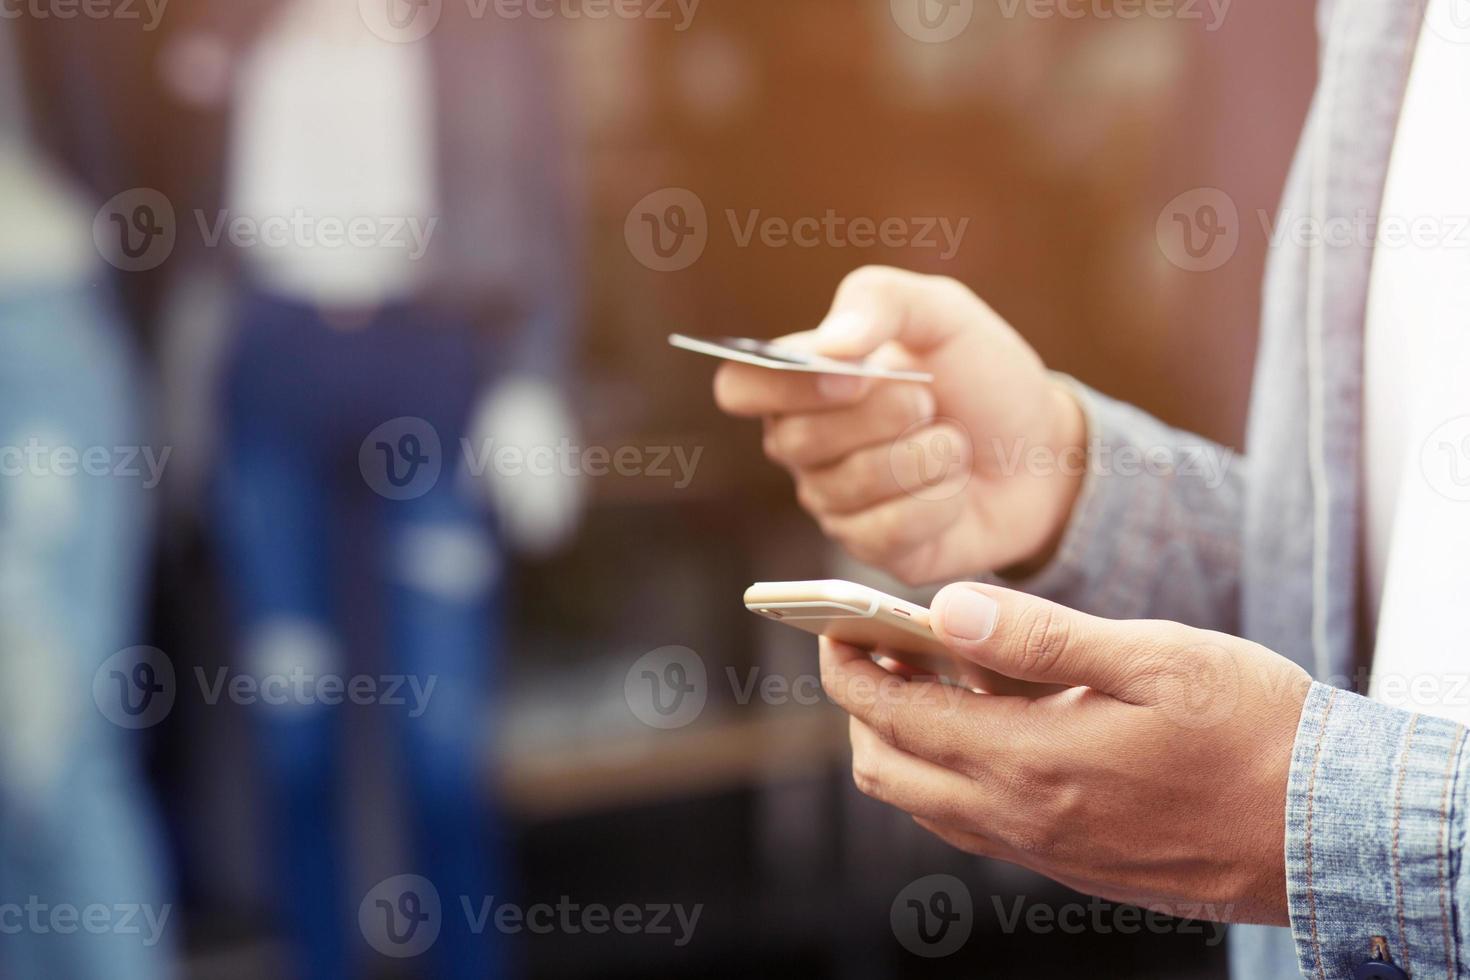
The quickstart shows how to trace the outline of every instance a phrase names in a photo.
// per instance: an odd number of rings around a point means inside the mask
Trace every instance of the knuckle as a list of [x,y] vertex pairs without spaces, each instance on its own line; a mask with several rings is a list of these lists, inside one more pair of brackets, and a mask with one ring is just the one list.
[[1029,808],[1034,807],[1048,782],[1048,776],[1037,763],[1022,763],[1012,762],[999,767],[994,774],[999,785],[1001,798]]
[[1010,846],[1019,852],[1040,860],[1054,857],[1066,843],[1069,816],[1076,806],[1074,787],[1058,779],[1055,772],[1038,770],[1034,767],[1016,767],[1003,776],[1003,798],[1011,802],[1007,808],[1016,816],[1016,822],[1005,835]]
[[1009,837],[1008,842],[1012,850],[1036,862],[1046,862],[1053,859],[1062,843],[1060,835],[1051,827],[1039,821],[1035,821],[1015,830]]
[[1067,620],[1053,609],[1043,605],[1024,614],[1017,634],[1019,666],[1023,673],[1044,675],[1050,672],[1067,649],[1070,642],[1070,626]]
[[934,394],[924,386],[914,386],[906,386],[900,391],[903,401],[904,415],[903,420],[911,425],[928,421],[933,418],[936,408]]
[[873,770],[860,766],[855,760],[853,768],[853,778],[856,788],[864,795],[876,800],[883,800],[882,786],[877,774]]
[[884,691],[880,689],[875,698],[866,722],[868,726],[881,741],[889,746],[900,747],[900,734],[897,717],[892,705],[889,704]]
[[780,442],[776,434],[777,430],[773,428],[767,431],[762,440],[762,450],[767,459],[781,466],[784,462],[780,446]]
[[958,422],[951,420],[935,427],[936,448],[943,450],[940,454],[952,471],[962,470],[967,471],[972,469],[975,457],[974,440],[968,430]]
[[910,423],[919,417],[919,409],[925,404],[925,389],[923,385],[900,382],[876,386],[866,404],[872,416],[871,424]]
[[862,540],[850,536],[832,535],[833,539],[854,559],[863,564],[875,566],[883,566],[885,557],[867,547]]
[[970,293],[970,288],[954,277],[947,275],[932,275],[928,280],[933,289],[954,293]]
[[852,763],[852,773],[855,786],[864,795],[880,801],[883,797],[883,783],[879,764],[872,754],[855,748]]
[[824,473],[820,479],[814,478],[815,489],[819,490],[823,498],[832,509],[850,512],[881,496],[877,483],[877,479],[865,462],[858,457],[850,457],[832,469]]
[[1180,673],[1182,669],[1187,669],[1187,665],[1181,663],[1179,651],[1186,649],[1184,645],[1171,646],[1163,640],[1159,642],[1146,643],[1135,646],[1129,651],[1127,669],[1127,674],[1135,678],[1147,681],[1164,679]]
[[876,554],[886,557],[892,556],[901,549],[904,530],[902,523],[887,512],[875,516],[872,522],[869,545]]
[[886,570],[906,586],[914,588],[934,585],[939,552],[938,545],[931,540],[890,560]]
[[[974,781],[983,781],[995,773],[998,767],[1005,765],[1004,759],[1009,758],[1009,735],[994,719],[983,713],[976,714],[959,707],[945,722],[947,737],[933,744],[932,760],[944,768],[961,774]],[[976,752],[976,746],[990,746],[992,751]],[[1005,750],[996,750],[1001,746],[1007,746]]]
[[774,454],[773,459],[787,465],[799,465],[810,457],[816,446],[811,424],[804,418],[796,417],[783,420],[771,430],[772,446]]
[[1198,632],[1180,624],[1165,622],[1149,623],[1149,631],[1145,640],[1131,646],[1127,652],[1126,665],[1123,671],[1129,678],[1145,682],[1166,683],[1176,680],[1193,678],[1201,672],[1217,651],[1214,647],[1200,643]]
[[934,288],[949,295],[954,302],[961,304],[984,304],[973,289],[963,281],[951,276],[934,276],[933,281]]
[[840,293],[880,290],[888,288],[894,283],[896,270],[886,266],[871,264],[858,267],[845,275],[839,288]]
[[712,384],[715,403],[719,409],[728,414],[738,414],[744,409],[746,400],[734,372],[722,366],[716,373]]
[[954,773],[970,778],[977,765],[972,757],[972,751],[966,751],[967,746],[952,744],[932,744],[925,748],[925,757],[939,767]]
[[924,566],[918,560],[912,561],[900,561],[892,565],[887,571],[903,585],[910,588],[916,588],[927,584]]
[[833,511],[830,496],[814,480],[807,478],[799,478],[796,487],[796,496],[798,504],[807,512],[820,520],[825,515]]
[[886,564],[894,555],[897,550],[893,543],[894,532],[886,518],[879,514],[868,512],[856,517],[841,519],[829,519],[823,526],[824,533],[837,542],[860,561],[870,564]]
[[1061,860],[1069,849],[1075,847],[1072,828],[1076,826],[1076,818],[1079,807],[1085,805],[1079,802],[1080,793],[1074,786],[1065,785],[1054,788],[1042,804],[1037,808],[1038,818],[1031,822],[1023,833],[1019,846],[1027,853],[1049,863]]
[[1139,622],[1147,627],[1145,638],[1147,642],[1147,651],[1157,655],[1165,654],[1170,651],[1180,650],[1198,646],[1202,637],[1209,635],[1181,623],[1165,620],[1153,620]]

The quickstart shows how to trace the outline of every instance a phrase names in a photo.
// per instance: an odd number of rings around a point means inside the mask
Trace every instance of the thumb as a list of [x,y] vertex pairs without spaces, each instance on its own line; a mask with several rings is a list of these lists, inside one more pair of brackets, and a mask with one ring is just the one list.
[[1138,631],[1128,632],[1123,623],[1095,617],[1017,591],[975,583],[950,584],[938,593],[931,606],[930,623],[935,635],[953,651],[982,666],[1015,679],[1039,683],[1089,687],[1134,704],[1151,700],[1147,665],[1152,656],[1149,645],[1139,643]]
[[975,425],[1040,435],[1031,429],[1039,411],[1051,407],[1051,385],[1039,356],[974,293],[955,280],[883,267],[866,267],[849,274],[839,287],[828,316],[807,342],[816,353],[841,359],[861,359],[876,354],[879,362],[892,367],[928,370],[935,375],[933,390],[946,412],[968,426]]
[[858,269],[847,276],[837,290],[830,312],[818,329],[814,339],[822,354],[842,358],[865,358],[887,342],[895,341],[917,355],[927,354],[957,338],[974,314],[973,306],[981,303],[973,293],[954,281],[888,267],[872,266]]

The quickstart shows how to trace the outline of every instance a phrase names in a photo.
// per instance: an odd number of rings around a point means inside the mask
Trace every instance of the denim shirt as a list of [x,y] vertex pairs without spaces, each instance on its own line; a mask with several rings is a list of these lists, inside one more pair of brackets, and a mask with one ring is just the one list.
[[[1056,559],[1024,588],[1112,618],[1168,618],[1247,637],[1306,667],[1316,678],[1302,712],[1289,778],[1286,853],[1291,930],[1241,925],[1231,930],[1231,966],[1235,977],[1347,978],[1377,955],[1415,978],[1470,976],[1461,954],[1470,922],[1470,875],[1459,875],[1467,807],[1465,730],[1456,724],[1384,706],[1351,693],[1359,628],[1363,328],[1372,255],[1371,241],[1286,236],[1271,248],[1263,297],[1261,337],[1245,457],[1235,457],[1080,385],[1094,454],[1154,461],[1143,467],[1093,465]],[[1281,206],[1284,225],[1376,219],[1404,90],[1423,17],[1420,0],[1327,0],[1319,6],[1320,79]],[[1201,458],[1230,459],[1217,480]]]

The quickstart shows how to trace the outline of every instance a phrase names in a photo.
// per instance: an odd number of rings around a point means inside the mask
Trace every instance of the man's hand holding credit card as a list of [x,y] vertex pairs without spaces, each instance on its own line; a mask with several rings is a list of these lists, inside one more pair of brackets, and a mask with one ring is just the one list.
[[[826,533],[856,558],[911,584],[926,584],[1041,563],[1054,549],[1082,484],[1087,424],[1069,383],[1048,371],[1035,350],[975,294],[954,280],[891,269],[865,267],[846,277],[818,330],[792,335],[770,348],[737,346],[717,372],[714,387],[717,404],[730,415],[763,420],[765,454],[793,475],[799,501]],[[761,360],[774,354],[791,363],[776,367]],[[842,373],[828,373],[832,361],[848,366]],[[1040,456],[1052,465],[1033,466]]]

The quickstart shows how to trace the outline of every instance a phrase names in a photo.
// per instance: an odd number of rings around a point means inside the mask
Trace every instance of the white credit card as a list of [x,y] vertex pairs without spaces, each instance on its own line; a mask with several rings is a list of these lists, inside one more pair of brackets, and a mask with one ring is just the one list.
[[886,369],[859,362],[847,361],[800,352],[765,341],[746,338],[724,337],[697,338],[679,334],[671,334],[668,339],[674,347],[714,357],[775,370],[822,374],[830,374],[924,383],[934,382],[932,373]]

